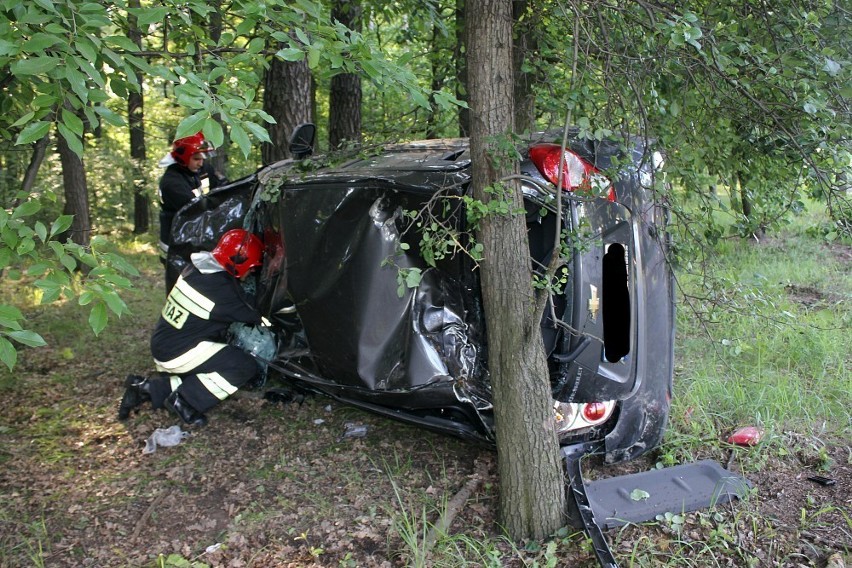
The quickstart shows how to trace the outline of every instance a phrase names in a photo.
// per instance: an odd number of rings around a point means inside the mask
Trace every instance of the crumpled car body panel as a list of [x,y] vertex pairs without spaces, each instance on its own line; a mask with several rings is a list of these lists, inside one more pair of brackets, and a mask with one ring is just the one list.
[[[421,210],[437,193],[458,197],[469,190],[470,164],[466,140],[445,140],[389,146],[381,154],[315,170],[292,161],[280,162],[188,204],[175,218],[168,270],[180,271],[191,252],[213,248],[220,234],[239,225],[262,235],[266,246],[265,263],[254,285],[260,306],[279,338],[279,351],[272,366],[288,379],[354,405],[451,434],[489,442],[494,440],[484,321],[477,270],[467,255],[458,254],[429,266],[419,252],[420,233],[405,212]],[[569,277],[563,292],[554,295],[542,325],[554,400],[568,402],[617,401],[618,409],[605,424],[566,436],[564,444],[604,438],[609,461],[630,460],[658,444],[667,423],[673,367],[674,307],[670,273],[665,257],[665,211],[652,199],[649,178],[654,173],[638,146],[614,183],[615,199],[564,199],[563,224],[571,230],[573,256],[567,264]],[[540,213],[549,207],[544,179],[526,159],[521,165],[532,257],[545,265],[553,252],[555,215]],[[622,152],[617,145],[574,140],[571,149],[601,169],[607,169],[613,156]],[[399,285],[399,269],[420,269],[423,276],[415,289]],[[463,210],[450,211],[444,221],[464,229]]]

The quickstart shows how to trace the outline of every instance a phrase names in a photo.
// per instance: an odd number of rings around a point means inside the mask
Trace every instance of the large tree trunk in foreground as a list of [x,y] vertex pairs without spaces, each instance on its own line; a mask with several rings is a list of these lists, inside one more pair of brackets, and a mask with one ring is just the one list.
[[[525,219],[523,215],[488,215],[481,225],[479,237],[484,246],[484,260],[481,264],[482,288],[488,343],[488,362],[493,392],[500,486],[500,522],[512,539],[542,539],[552,534],[564,524],[565,495],[546,360],[539,326],[540,314],[536,314]],[[519,171],[515,156],[498,157],[499,166],[495,168],[493,151],[489,149],[491,137],[511,133],[513,121],[512,33],[512,0],[468,0],[468,13],[478,15],[468,19],[469,77],[471,116],[471,150],[474,196],[484,202],[497,198],[483,190],[500,179]],[[513,211],[523,207],[522,195],[516,182],[505,182],[505,197]]]
[[65,202],[63,213],[74,216],[72,224],[67,235],[75,243],[86,246],[90,243],[91,229],[86,177],[82,159],[73,152],[69,147],[63,136],[59,135],[57,139],[57,146],[59,151],[62,168]]

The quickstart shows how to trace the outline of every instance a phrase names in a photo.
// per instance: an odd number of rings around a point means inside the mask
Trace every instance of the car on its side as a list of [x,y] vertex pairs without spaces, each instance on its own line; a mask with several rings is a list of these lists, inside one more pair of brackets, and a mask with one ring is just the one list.
[[[426,263],[419,243],[425,234],[409,214],[437,204],[441,220],[464,235],[466,218],[461,197],[470,194],[471,162],[468,139],[444,139],[395,144],[345,160],[307,156],[307,151],[224,186],[186,205],[174,219],[167,271],[174,280],[193,251],[210,250],[224,231],[241,226],[262,237],[266,248],[263,268],[250,285],[277,338],[277,352],[269,360],[270,373],[343,402],[431,429],[489,443],[495,436],[486,352],[486,331],[477,265],[467,254],[453,254]],[[634,458],[659,444],[668,421],[673,373],[674,311],[672,277],[667,258],[666,210],[655,197],[654,184],[659,156],[637,141],[588,141],[573,131],[563,152],[562,133],[533,135],[518,148],[532,266],[539,272],[552,258],[559,224],[563,250],[570,251],[559,270],[565,284],[552,292],[541,326],[561,444],[599,442],[610,463]],[[563,195],[561,212],[554,207],[562,155]],[[419,285],[400,286],[400,275],[419,270]],[[313,137],[296,134],[309,147]]]

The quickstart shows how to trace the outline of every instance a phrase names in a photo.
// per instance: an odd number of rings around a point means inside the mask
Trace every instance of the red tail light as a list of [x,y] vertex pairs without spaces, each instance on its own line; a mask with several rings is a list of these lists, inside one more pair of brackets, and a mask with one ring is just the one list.
[[[599,170],[571,151],[566,149],[562,155],[562,189],[567,191],[582,190],[588,190],[592,188],[592,178],[599,176],[604,179],[599,173]],[[543,176],[555,185],[559,187],[559,161],[561,150],[561,145],[546,143],[548,144],[538,144],[530,147],[529,154],[531,160]],[[610,184],[607,195],[608,200],[615,201],[615,194]]]
[[607,411],[605,404],[600,402],[591,402],[583,405],[583,415],[586,420],[590,422],[594,422],[604,417]]

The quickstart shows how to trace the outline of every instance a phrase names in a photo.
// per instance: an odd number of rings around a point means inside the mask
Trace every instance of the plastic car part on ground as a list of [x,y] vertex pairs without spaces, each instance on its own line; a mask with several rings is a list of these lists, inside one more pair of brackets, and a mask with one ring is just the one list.
[[752,426],[746,426],[738,429],[727,438],[728,443],[741,446],[754,446],[761,442],[764,432],[764,428]]

